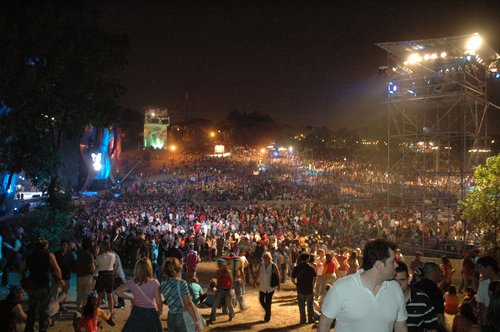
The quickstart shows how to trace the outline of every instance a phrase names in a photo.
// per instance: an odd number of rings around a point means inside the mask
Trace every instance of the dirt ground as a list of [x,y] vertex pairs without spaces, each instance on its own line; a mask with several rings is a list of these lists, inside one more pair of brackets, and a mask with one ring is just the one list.
[[[299,325],[299,315],[298,308],[296,304],[296,293],[294,285],[288,280],[283,286],[281,291],[276,291],[273,301],[271,321],[266,323],[264,320],[264,310],[260,307],[258,290],[249,285],[246,290],[245,300],[248,307],[246,311],[240,313],[239,308],[235,308],[236,315],[231,322],[228,321],[229,315],[223,315],[219,309],[216,321],[205,330],[208,331],[311,331],[316,328],[311,324],[302,326]],[[69,313],[62,313],[54,326],[49,328],[49,331],[56,332],[60,332],[71,331],[71,311],[74,310],[74,302],[75,294],[70,290],[69,302],[67,306]],[[101,331],[110,332],[122,331],[121,330],[130,312],[130,305],[127,301],[126,308],[115,310],[115,328],[103,323]],[[209,279],[215,276],[217,267],[216,262],[203,262],[199,264],[198,273],[198,277],[203,288],[206,289]],[[161,318],[162,324],[167,332],[166,323],[168,310],[165,306]],[[201,308],[200,310],[207,321],[210,313],[210,308]],[[75,288],[73,282],[71,286],[74,292]],[[103,308],[107,311],[105,304]]]
[[[217,318],[213,325],[208,326],[206,331],[302,331],[316,331],[316,326],[311,324],[303,325],[299,325],[299,313],[296,298],[296,293],[295,286],[288,279],[280,291],[276,292],[273,299],[271,322],[264,322],[264,312],[260,305],[258,297],[258,290],[249,285],[246,290],[245,300],[248,307],[246,311],[240,312],[238,307],[235,310],[236,315],[230,323],[228,315],[224,315],[218,310]],[[72,331],[71,325],[71,310],[74,310],[75,288],[72,282],[68,307],[70,312],[66,313],[62,313],[59,319],[54,326],[49,328],[49,331],[55,332],[56,331],[61,332]],[[110,332],[122,331],[121,330],[130,312],[130,305],[128,302],[126,308],[115,310],[115,318],[116,326],[112,327],[103,322],[101,331]],[[199,264],[198,274],[202,287],[206,289],[209,279],[215,276],[217,265],[213,262],[203,262]],[[167,332],[166,319],[168,310],[165,306],[161,318],[162,324]],[[200,310],[204,317],[208,319],[210,308],[201,308]],[[447,315],[447,321],[450,327],[453,317]]]

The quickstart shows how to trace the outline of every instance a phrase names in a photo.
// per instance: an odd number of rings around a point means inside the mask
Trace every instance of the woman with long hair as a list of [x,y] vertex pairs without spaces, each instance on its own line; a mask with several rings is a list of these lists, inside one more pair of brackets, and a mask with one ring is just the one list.
[[278,280],[280,280],[279,270],[276,266],[272,261],[272,255],[268,252],[263,253],[263,262],[259,266],[256,272],[254,280],[254,288],[258,279],[259,282],[259,298],[261,306],[265,309],[265,314],[264,321],[269,322],[271,318],[271,310],[272,298],[274,293],[276,289],[281,290],[279,281],[276,287],[271,287],[271,278],[273,270],[278,276]]
[[[115,326],[110,314],[99,308],[98,303],[98,298],[96,293],[90,293],[87,298],[86,303],[83,307],[81,317],[75,317],[74,326],[75,332],[99,332],[98,323],[98,319],[100,318],[107,322],[110,326]],[[76,314],[79,315],[78,311]]]
[[199,319],[195,311],[195,307],[191,299],[186,281],[180,278],[180,273],[182,269],[182,265],[178,259],[173,257],[169,257],[165,259],[163,267],[163,272],[166,279],[161,285],[161,293],[164,295],[165,301],[168,307],[168,314],[167,321],[168,331],[177,332],[190,332],[184,322],[183,311],[186,310],[194,321],[196,331],[200,331],[201,327]]
[[[125,332],[129,331],[133,332],[138,331],[153,331],[162,332],[162,328],[160,318],[162,311],[163,305],[159,288],[160,284],[157,280],[153,278],[153,270],[151,261],[146,257],[142,257],[136,262],[134,270],[134,278],[121,286],[115,292],[116,295],[122,298],[130,300],[133,305],[132,309],[123,329]],[[133,296],[128,295],[127,292],[131,292]]]
[[23,289],[19,286],[15,286],[10,288],[10,292],[4,300],[0,301],[0,331],[11,332],[20,330],[22,323],[25,323],[27,319],[27,315],[24,311],[21,302],[23,301],[24,293]]

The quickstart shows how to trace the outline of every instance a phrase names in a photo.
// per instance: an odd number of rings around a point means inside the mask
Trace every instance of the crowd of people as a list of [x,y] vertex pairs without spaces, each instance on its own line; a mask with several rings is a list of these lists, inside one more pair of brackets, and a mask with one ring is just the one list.
[[[160,316],[165,303],[168,307],[167,325],[171,331],[184,331],[190,320],[193,329],[201,330],[205,324],[196,307],[211,307],[211,312],[207,324],[215,323],[219,308],[233,320],[236,305],[245,312],[245,287],[258,285],[260,302],[264,311],[264,321],[271,320],[273,295],[288,278],[296,285],[301,324],[319,323],[318,330],[326,332],[334,323],[337,331],[373,331],[371,319],[384,318],[387,327],[391,320],[395,331],[417,331],[444,328],[443,316],[446,302],[448,312],[456,314],[457,331],[471,319],[473,325],[495,326],[494,318],[488,310],[498,310],[496,282],[499,268],[490,256],[480,257],[478,252],[466,252],[462,261],[461,285],[451,285],[451,278],[454,272],[448,259],[443,257],[441,266],[423,261],[421,252],[405,266],[403,256],[392,243],[427,238],[465,237],[466,231],[459,220],[443,228],[435,212],[412,209],[367,208],[356,204],[336,204],[338,195],[371,194],[385,179],[383,174],[358,163],[318,162],[305,166],[297,159],[271,163],[265,172],[255,175],[255,163],[245,156],[231,159],[200,159],[174,168],[161,180],[135,182],[118,197],[99,198],[94,204],[81,208],[68,226],[69,237],[51,245],[59,250],[51,252],[46,238],[35,239],[28,245],[23,227],[16,225],[2,231],[2,285],[8,285],[8,271],[18,271],[23,286],[29,293],[29,308],[26,314],[20,304],[23,291],[14,287],[2,304],[2,320],[11,324],[24,320],[26,331],[33,331],[37,319],[39,331],[46,331],[49,325],[50,303],[57,303],[59,310],[66,310],[64,299],[69,290],[71,273],[77,276],[75,327],[95,332],[99,319],[114,327],[114,309],[123,308],[126,299],[133,304],[129,319],[124,324],[123,331],[162,330]],[[200,260],[217,261],[218,271],[207,290],[203,290],[196,275]],[[387,297],[383,301],[398,301],[396,315],[380,314],[365,303],[380,308],[386,304],[379,298],[382,293]],[[349,307],[367,310],[361,322],[357,322]],[[426,315],[409,314],[411,310],[420,310],[418,303],[427,299]],[[477,293],[459,306],[457,292]],[[360,293],[356,303],[347,301],[353,298],[345,289]],[[372,179],[370,186],[357,184],[367,177]],[[132,279],[127,278],[126,269],[134,270]],[[379,238],[374,244],[366,239]]]

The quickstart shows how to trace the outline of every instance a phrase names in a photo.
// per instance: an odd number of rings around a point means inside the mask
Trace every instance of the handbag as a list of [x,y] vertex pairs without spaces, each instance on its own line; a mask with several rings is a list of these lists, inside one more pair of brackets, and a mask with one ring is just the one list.
[[275,273],[275,269],[277,269],[276,265],[273,262],[272,267],[271,279],[270,286],[273,287],[277,287],[279,284],[279,278],[276,272]]
[[[178,281],[177,284],[177,289],[179,296],[181,304],[183,308],[182,314],[185,325],[188,332],[192,332],[196,331],[196,324],[195,322],[187,310],[185,310],[183,301],[182,300],[182,294],[180,288],[180,282],[182,281]],[[200,330],[202,330],[206,328],[207,324],[205,320],[202,316],[198,309],[193,304],[193,309],[198,319]]]

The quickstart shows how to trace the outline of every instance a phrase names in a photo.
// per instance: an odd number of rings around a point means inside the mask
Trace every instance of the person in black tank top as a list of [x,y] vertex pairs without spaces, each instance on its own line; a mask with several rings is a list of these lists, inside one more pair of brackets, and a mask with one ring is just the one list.
[[39,330],[41,332],[47,331],[49,323],[49,311],[48,307],[50,298],[50,275],[52,270],[54,274],[54,281],[64,285],[60,268],[57,263],[55,256],[48,251],[48,241],[44,238],[39,238],[32,251],[27,257],[26,266],[29,272],[29,283],[31,288],[29,292],[29,308],[25,331],[29,332],[33,331],[38,312]]

